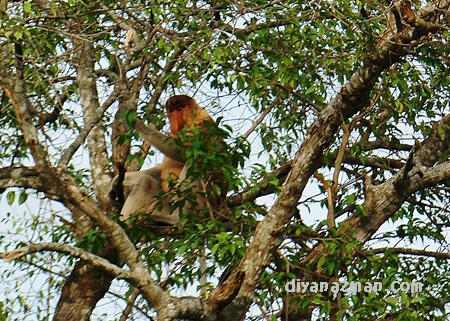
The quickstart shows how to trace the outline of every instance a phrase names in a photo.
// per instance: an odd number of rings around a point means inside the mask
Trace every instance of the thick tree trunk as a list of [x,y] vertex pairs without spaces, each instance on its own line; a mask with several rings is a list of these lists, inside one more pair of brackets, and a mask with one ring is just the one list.
[[86,264],[82,261],[78,261],[75,265],[74,269],[68,278],[63,288],[61,296],[57,306],[53,321],[59,321],[78,320],[76,321],[90,320],[91,315],[97,303],[107,292],[114,277],[105,273],[104,271]]
[[[57,306],[54,321],[81,320],[89,320],[92,312],[98,302],[108,290],[113,277],[99,269],[87,264],[80,260],[75,265],[71,274],[67,279]],[[77,70],[77,76],[79,100],[83,110],[84,121],[87,123],[96,118],[96,114],[100,107],[94,73],[95,67],[95,56],[91,43],[74,37],[74,63]],[[108,194],[111,179],[108,160],[103,156],[108,154],[102,125],[98,124],[92,128],[87,138],[94,189],[95,194],[99,207],[106,213],[111,209]],[[112,262],[116,261],[117,253],[110,245],[106,244],[100,256]],[[79,238],[85,236],[88,230],[95,228],[92,222],[89,227],[79,231],[78,224],[76,233]],[[79,34],[79,26],[74,26],[74,33]],[[76,212],[72,211],[75,217]]]

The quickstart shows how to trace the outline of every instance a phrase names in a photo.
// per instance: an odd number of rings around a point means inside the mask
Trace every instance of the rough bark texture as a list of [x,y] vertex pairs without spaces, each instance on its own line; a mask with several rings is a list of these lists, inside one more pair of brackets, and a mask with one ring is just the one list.
[[92,267],[84,262],[79,260],[75,265],[72,272],[67,279],[62,291],[53,320],[90,320],[90,317],[98,301],[103,297],[110,287],[110,283],[114,278],[114,276],[108,275],[101,269]]
[[[107,292],[114,276],[105,273],[103,269],[90,266],[82,261],[78,261],[64,284],[61,296],[57,306],[53,320],[89,320],[92,313],[97,303]],[[94,118],[99,106],[97,89],[95,81],[93,53],[88,42],[80,41],[75,41],[76,47],[75,61],[78,69],[78,79],[80,100],[83,110],[84,120],[86,124]],[[90,153],[90,160],[96,197],[104,210],[112,209],[109,203],[108,192],[110,183],[109,166],[107,159],[106,144],[102,124],[93,127],[87,138],[88,146]],[[94,229],[91,219],[82,214],[87,212],[74,209],[73,213],[80,213],[82,217],[73,216],[79,221],[83,219],[91,224],[83,231],[77,230],[78,237],[84,237],[88,231]],[[107,244],[99,256],[116,261],[117,252]],[[69,208],[75,208],[72,204]]]
[[[336,134],[340,125],[347,119],[369,104],[370,93],[382,72],[407,54],[405,45],[410,45],[409,50],[416,45],[421,37],[429,32],[435,32],[440,29],[433,26],[428,28],[409,26],[401,31],[383,39],[377,44],[378,51],[368,55],[363,64],[352,76],[349,82],[343,86],[332,102],[320,114],[311,126],[305,139],[292,164],[292,168],[278,198],[266,217],[257,227],[253,240],[247,250],[241,263],[228,279],[230,286],[240,286],[236,280],[243,272],[245,276],[236,299],[225,310],[221,316],[225,321],[225,315],[233,315],[233,320],[242,320],[252,300],[253,291],[264,268],[270,263],[272,256],[283,240],[285,226],[296,212],[296,205],[311,175],[322,165],[321,160],[324,151],[330,144],[331,140]],[[349,219],[352,226],[356,228],[356,235],[357,239],[365,240],[388,218],[397,210],[404,200],[395,193],[391,195],[395,190],[391,179],[382,186],[374,187],[369,201],[377,204],[365,204],[375,211],[370,214],[371,220],[370,226],[365,222],[361,222],[356,214]],[[317,260],[323,253],[323,246],[319,245],[308,257],[304,263],[308,264]],[[220,286],[211,293],[210,301],[215,302],[221,291]],[[424,20],[421,26],[427,25]],[[343,234],[349,232],[342,230]]]
[[[69,248],[59,248],[53,245],[43,246],[40,250],[58,251],[80,258],[65,283],[53,320],[89,320],[97,303],[105,294],[114,278],[124,279],[137,288],[161,320],[187,319],[198,320],[242,320],[254,298],[255,289],[265,268],[272,262],[278,248],[286,236],[286,228],[297,211],[297,204],[310,178],[323,162],[324,151],[330,147],[342,124],[369,105],[372,91],[383,72],[402,59],[420,45],[423,36],[432,35],[444,29],[441,14],[449,5],[448,1],[438,1],[417,12],[412,11],[409,1],[396,1],[404,20],[401,27],[394,22],[351,77],[325,109],[317,115],[291,165],[279,170],[279,175],[288,173],[278,198],[263,220],[259,224],[242,260],[226,281],[219,285],[207,299],[188,297],[172,297],[152,279],[148,264],[141,259],[141,255],[123,229],[106,215],[114,212],[107,197],[112,176],[107,151],[104,129],[99,120],[106,109],[116,100],[120,102],[113,131],[113,160],[116,165],[125,160],[129,153],[130,144],[118,145],[117,138],[128,130],[121,118],[122,111],[135,110],[143,80],[147,75],[152,57],[149,53],[138,60],[127,59],[128,66],[123,66],[125,72],[136,72],[130,83],[121,82],[122,74],[109,77],[116,82],[109,101],[100,106],[97,88],[96,62],[91,38],[96,36],[95,32],[89,35],[89,26],[78,26],[73,34],[82,35],[86,33],[89,37],[73,37],[73,67],[77,74],[78,98],[82,108],[86,130],[80,130],[80,142],[76,141],[57,167],[49,162],[47,152],[39,143],[39,131],[35,121],[36,112],[27,97],[20,43],[14,44],[14,63],[8,69],[0,56],[0,84],[11,103],[25,142],[36,165],[30,168],[5,168],[0,170],[1,187],[17,186],[31,188],[45,193],[48,198],[62,202],[73,213],[73,221],[66,225],[73,227],[73,235],[80,240],[90,231],[99,228],[108,238],[101,253],[96,256]],[[369,217],[363,217],[357,212],[352,213],[337,231],[338,236],[347,236],[364,244],[399,208],[411,193],[450,179],[450,162],[438,163],[439,158],[449,151],[450,115],[436,124],[428,137],[410,151],[410,157],[406,163],[396,163],[397,172],[382,184],[376,185],[366,176],[365,201],[363,205]],[[94,195],[87,195],[67,168],[69,159],[86,138],[89,153]],[[179,47],[160,69],[154,81],[155,87],[149,105],[154,108],[167,81],[166,76],[189,49],[195,38],[195,34]],[[302,266],[314,268],[317,274],[321,271],[315,267],[319,258],[327,253],[323,245],[319,243],[301,262]],[[286,307],[286,320],[311,318],[309,311],[305,313]],[[260,191],[234,198],[234,202],[255,199]],[[127,48],[127,55],[138,48],[145,48],[146,43],[137,43],[133,49]],[[254,31],[253,26],[239,31],[242,35]],[[121,21],[115,21],[124,28],[132,29]],[[18,251],[16,258],[31,253]]]

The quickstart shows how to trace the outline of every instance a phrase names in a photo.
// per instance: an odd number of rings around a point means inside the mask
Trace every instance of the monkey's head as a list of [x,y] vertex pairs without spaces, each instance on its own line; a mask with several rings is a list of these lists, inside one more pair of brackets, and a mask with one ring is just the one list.
[[195,116],[195,111],[199,108],[194,99],[186,95],[176,95],[171,97],[167,100],[165,108],[170,122],[171,134],[175,135],[188,123],[191,127]]

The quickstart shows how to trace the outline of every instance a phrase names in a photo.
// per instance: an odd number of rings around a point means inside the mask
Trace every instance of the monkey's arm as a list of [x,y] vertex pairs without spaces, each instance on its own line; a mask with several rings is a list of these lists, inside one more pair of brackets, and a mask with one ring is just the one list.
[[144,175],[150,176],[156,179],[159,179],[161,174],[161,169],[157,166],[144,170],[143,170],[132,172],[127,172],[125,176],[125,182],[129,185],[134,185],[141,176]]
[[176,143],[174,138],[163,134],[158,131],[153,124],[145,125],[143,121],[139,118],[135,118],[135,128],[140,135],[149,143],[155,147],[165,155],[172,159],[182,163],[186,161],[184,157],[184,153],[180,150]]

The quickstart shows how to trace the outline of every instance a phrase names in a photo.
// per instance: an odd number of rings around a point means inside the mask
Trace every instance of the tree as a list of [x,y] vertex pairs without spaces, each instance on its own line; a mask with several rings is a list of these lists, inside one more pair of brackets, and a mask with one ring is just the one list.
[[[364,4],[346,1],[321,2],[275,1],[222,2],[172,1],[86,2],[76,1],[2,1],[0,11],[1,162],[0,189],[8,204],[39,204],[39,211],[31,207],[20,217],[2,209],[1,258],[14,264],[3,264],[2,282],[9,290],[22,283],[13,280],[22,270],[29,279],[37,273],[48,288],[26,296],[19,289],[5,295],[0,308],[1,319],[89,320],[113,284],[114,301],[122,303],[121,319],[206,320],[278,319],[283,320],[448,320],[449,311],[449,193],[450,187],[449,38],[450,4],[447,0],[426,3],[403,0]],[[236,165],[226,171],[231,189],[226,201],[228,219],[185,219],[174,228],[129,227],[121,222],[107,195],[120,163],[130,170],[140,170],[151,147],[139,138],[133,126],[134,118],[144,118],[164,131],[163,102],[174,93],[188,93],[211,112],[225,130],[229,151],[215,166]],[[358,283],[364,287],[354,292],[332,286]],[[99,320],[115,316],[101,316],[101,307],[94,313]],[[190,155],[195,155],[199,144],[192,144]],[[423,284],[419,293],[408,286]]]

